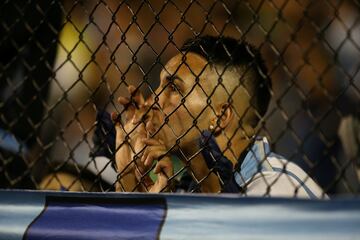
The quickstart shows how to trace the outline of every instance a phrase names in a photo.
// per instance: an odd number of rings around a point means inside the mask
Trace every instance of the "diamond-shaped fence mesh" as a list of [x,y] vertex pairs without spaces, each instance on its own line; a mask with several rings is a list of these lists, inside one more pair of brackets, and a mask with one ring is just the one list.
[[357,195],[359,191],[360,165],[360,125],[358,112],[360,79],[360,4],[354,0],[333,0],[305,1],[293,0],[205,1],[201,0],[135,1],[16,1],[0,3],[0,28],[0,188],[20,188],[83,191],[203,192],[229,192],[247,195],[282,196],[316,196],[321,198],[341,194]]

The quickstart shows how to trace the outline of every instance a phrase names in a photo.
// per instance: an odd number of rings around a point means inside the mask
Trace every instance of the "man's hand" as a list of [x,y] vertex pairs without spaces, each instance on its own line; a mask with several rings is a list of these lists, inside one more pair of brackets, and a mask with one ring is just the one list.
[[116,186],[116,191],[133,191],[135,190],[142,191],[142,187],[146,187],[146,183],[149,179],[145,177],[143,180],[143,186],[137,182],[146,171],[146,170],[140,160],[141,152],[146,145],[141,140],[146,138],[147,134],[145,128],[145,124],[141,121],[146,110],[144,104],[144,99],[141,93],[133,86],[129,86],[128,90],[130,94],[130,98],[119,97],[118,102],[124,106],[124,113],[125,119],[123,124],[120,123],[119,115],[115,114],[111,115],[115,123],[116,135],[116,151],[115,158],[117,170],[119,174],[119,179]]
[[[148,107],[139,91],[133,86],[128,87],[131,98],[119,97],[118,102],[124,106],[124,113],[125,117],[123,125],[120,122],[119,116],[114,113],[112,117],[115,123],[116,135],[116,150],[115,158],[119,179],[116,186],[116,191],[141,191],[158,192],[170,190],[168,178],[173,175],[173,166],[170,157],[166,154],[167,150],[162,140],[151,139],[147,139],[148,135],[145,126],[145,118],[152,113],[147,113]],[[157,176],[157,181],[154,183],[146,173],[151,169],[155,160],[157,160],[157,164],[155,165],[154,172]]]
[[146,139],[142,141],[147,145],[147,146],[142,156],[141,161],[147,169],[153,166],[154,161],[158,161],[157,162],[154,169],[154,173],[157,175],[157,179],[155,183],[150,187],[149,192],[154,192],[171,191],[171,185],[168,179],[174,174],[173,165],[170,156],[168,155],[168,151],[165,146],[162,140],[150,139]]

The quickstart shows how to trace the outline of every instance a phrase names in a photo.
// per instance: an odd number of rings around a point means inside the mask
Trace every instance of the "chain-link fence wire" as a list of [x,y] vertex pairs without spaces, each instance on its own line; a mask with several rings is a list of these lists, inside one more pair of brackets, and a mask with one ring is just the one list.
[[[93,135],[99,123],[96,119],[97,113],[104,109],[125,115],[125,111],[117,101],[118,97],[128,97],[128,86],[133,85],[147,97],[156,95],[156,101],[168,86],[159,89],[159,73],[170,59],[181,52],[181,48],[186,39],[207,35],[231,37],[240,41],[247,40],[260,52],[267,68],[272,87],[270,107],[261,122],[261,131],[256,135],[268,137],[272,150],[301,167],[310,176],[300,180],[306,183],[314,179],[327,194],[357,194],[359,189],[357,139],[357,104],[359,99],[360,37],[359,5],[357,1],[343,0],[300,1],[294,0],[243,1],[26,1],[5,1],[1,5],[0,43],[1,59],[1,100],[0,123],[1,145],[0,184],[2,188],[60,189],[87,191],[105,191],[126,190],[127,186],[122,186],[122,179],[126,170],[132,168],[136,177],[136,186],[130,190],[148,191],[153,181],[157,182],[153,167],[144,170],[138,160],[147,148],[140,149],[125,169],[120,170],[115,161],[115,153],[100,158],[88,153],[96,151],[93,141]],[[218,171],[211,171],[199,178],[190,163],[202,152],[190,155],[180,147],[181,139],[192,131],[196,131],[199,136],[203,129],[186,106],[186,93],[178,108],[183,106],[194,119],[193,125],[180,136],[176,130],[172,130],[177,140],[171,149],[177,149],[177,156],[172,156],[174,171],[165,190],[175,191],[173,186],[181,184],[180,177],[196,184],[192,191],[202,191],[201,184]],[[343,125],[342,138],[338,137],[340,122],[349,114],[355,117]],[[132,149],[131,137],[127,137],[122,145],[118,143],[116,150],[129,143]],[[203,94],[211,98],[199,82],[192,85],[203,90]],[[161,125],[170,129],[175,127],[165,120]],[[295,193],[300,187],[289,178]],[[216,74],[220,80],[227,70],[226,66],[223,71]],[[220,81],[215,88],[226,88]],[[227,100],[232,101],[231,92],[227,92]],[[107,146],[106,141],[100,141],[99,146]],[[219,174],[215,174],[219,179],[220,185],[224,184]],[[206,108],[215,111],[208,101]],[[154,110],[147,108],[145,116]],[[137,126],[147,121],[143,117]],[[240,124],[237,131],[245,131]],[[122,127],[126,124],[122,116]],[[226,136],[230,142],[233,136]],[[156,110],[162,112],[161,106]]]

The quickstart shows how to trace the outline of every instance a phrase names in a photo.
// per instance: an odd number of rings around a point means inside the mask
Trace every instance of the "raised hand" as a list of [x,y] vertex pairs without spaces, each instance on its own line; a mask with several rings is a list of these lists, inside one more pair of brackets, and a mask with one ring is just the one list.
[[[145,125],[142,120],[147,110],[144,104],[144,99],[141,93],[133,86],[129,86],[128,89],[131,97],[119,97],[118,102],[124,106],[124,114],[123,125],[121,122],[120,115],[113,113],[112,118],[115,123],[116,135],[116,150],[115,159],[117,170],[119,174],[119,179],[116,185],[116,190],[119,191],[135,191],[133,190],[142,191],[144,187],[145,189],[147,184],[151,185],[151,183],[146,183],[150,180],[149,177],[142,177],[146,170],[140,160],[141,152],[146,145],[141,141],[147,137],[147,133],[145,129]],[[141,180],[142,184],[138,182]]]
[[144,142],[147,146],[141,158],[141,162],[143,163],[146,168],[150,168],[156,160],[156,164],[153,172],[157,175],[157,179],[153,185],[149,188],[149,192],[154,192],[171,191],[171,184],[169,178],[174,175],[173,165],[170,157],[163,141],[159,139],[146,139],[142,141]]
[[[133,86],[128,86],[130,97],[119,97],[118,102],[124,106],[124,114],[123,125],[118,114],[113,114],[112,118],[115,123],[116,135],[116,150],[115,158],[117,169],[119,176],[116,186],[116,191],[144,191],[153,192],[170,191],[169,179],[173,174],[173,165],[163,141],[159,139],[149,138],[149,134],[146,128],[151,120],[152,113],[149,108],[150,104],[145,102],[141,93]],[[157,175],[157,179],[154,183],[148,175],[155,161],[157,161],[153,171]]]

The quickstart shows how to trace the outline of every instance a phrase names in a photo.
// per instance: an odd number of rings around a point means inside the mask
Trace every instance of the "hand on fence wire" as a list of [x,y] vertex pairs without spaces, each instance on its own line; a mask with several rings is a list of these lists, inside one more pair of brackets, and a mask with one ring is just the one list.
[[153,192],[170,191],[171,189],[169,179],[174,174],[173,165],[170,156],[166,153],[168,152],[163,141],[159,139],[150,139],[150,138],[143,141],[147,146],[142,156],[141,161],[145,166],[145,167],[150,168],[157,159],[157,162],[154,169],[154,173],[157,175],[157,179],[155,183],[151,187],[148,191]]
[[[159,160],[160,156],[160,141],[153,139],[147,139],[148,134],[145,128],[145,124],[146,118],[149,118],[151,114],[141,93],[133,86],[129,86],[128,90],[130,94],[129,98],[123,97],[119,97],[118,102],[124,106],[124,121],[121,125],[119,115],[115,114],[112,116],[115,123],[116,135],[116,148],[115,161],[119,175],[116,187],[116,191],[140,191],[159,192],[167,189],[169,173],[171,177],[173,171],[171,161],[168,157],[158,162],[153,171],[158,177],[155,183],[149,178],[149,173],[152,168],[152,164],[155,159]],[[140,161],[144,155],[145,153],[147,157],[147,161]],[[161,155],[165,152],[162,150]],[[148,147],[145,146],[149,143]],[[150,150],[153,149],[154,153]]]

